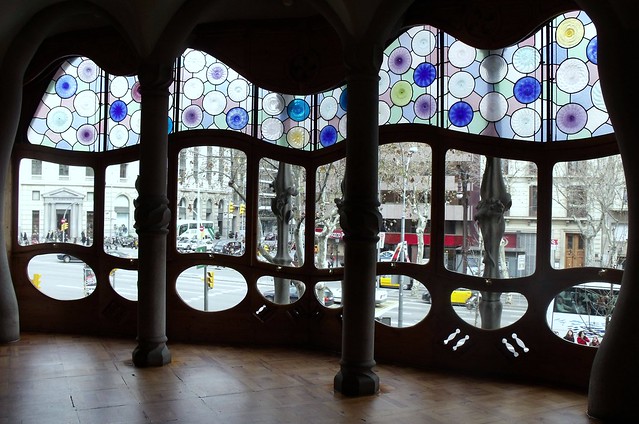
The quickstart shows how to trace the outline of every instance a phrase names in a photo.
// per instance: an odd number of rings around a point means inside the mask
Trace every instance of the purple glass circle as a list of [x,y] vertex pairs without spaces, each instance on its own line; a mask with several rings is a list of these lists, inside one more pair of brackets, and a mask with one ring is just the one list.
[[136,82],[131,89],[132,99],[139,103],[141,102],[141,96],[142,96],[140,88],[140,83],[138,82]]
[[202,110],[199,106],[195,105],[190,105],[184,109],[183,116],[182,115],[183,122],[187,127],[191,128],[195,127],[201,123],[203,116]]
[[556,116],[557,127],[563,132],[567,134],[574,134],[582,130],[585,126],[587,122],[587,112],[581,105],[574,103],[569,103],[559,109]]
[[432,95],[428,94],[421,94],[416,100],[414,104],[414,110],[416,116],[422,119],[429,119],[433,117],[436,112],[437,108],[436,100]]
[[89,145],[93,144],[96,140],[96,131],[95,127],[89,124],[87,124],[80,126],[77,131],[77,140],[83,145]]
[[402,74],[406,72],[410,67],[412,62],[412,58],[410,52],[407,48],[403,47],[398,47],[392,51],[389,57],[389,68],[393,73],[398,74]]

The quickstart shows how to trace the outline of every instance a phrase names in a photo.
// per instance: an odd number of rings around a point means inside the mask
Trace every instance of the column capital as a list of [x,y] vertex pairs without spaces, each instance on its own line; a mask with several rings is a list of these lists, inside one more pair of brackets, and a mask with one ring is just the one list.
[[142,95],[149,94],[164,94],[168,95],[168,87],[174,82],[173,67],[172,63],[165,64],[147,63],[140,67],[138,72],[138,76],[140,83],[140,88]]

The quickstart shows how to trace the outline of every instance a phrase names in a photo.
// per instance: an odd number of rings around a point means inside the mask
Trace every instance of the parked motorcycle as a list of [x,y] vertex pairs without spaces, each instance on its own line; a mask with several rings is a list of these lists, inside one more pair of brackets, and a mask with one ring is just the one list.
[[475,291],[467,300],[465,304],[468,310],[471,310],[477,307],[478,304],[481,300],[481,294],[479,291]]

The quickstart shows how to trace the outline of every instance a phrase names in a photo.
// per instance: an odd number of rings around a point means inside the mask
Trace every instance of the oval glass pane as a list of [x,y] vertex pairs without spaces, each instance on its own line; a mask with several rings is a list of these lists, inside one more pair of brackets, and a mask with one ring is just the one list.
[[315,286],[314,294],[318,302],[322,305],[329,308],[339,308],[341,305],[342,281],[327,281],[325,282],[318,282]]
[[571,342],[589,346],[597,347],[603,338],[609,323],[612,317],[618,296],[620,285],[609,282],[588,282],[571,287],[559,293],[548,306],[547,313],[547,323],[554,334]]
[[137,284],[138,278],[138,274],[137,270],[130,270],[117,268],[113,268],[109,274],[109,281],[113,289],[121,296],[129,300],[136,301],[138,300],[138,289]]
[[248,292],[248,286],[242,274],[232,268],[207,265],[198,265],[184,270],[178,277],[176,283],[176,289],[179,296],[186,304],[195,309],[205,311],[221,311],[229,309],[239,304],[246,296]]
[[297,302],[304,294],[307,286],[301,281],[269,276],[263,276],[258,279],[257,284],[259,290],[266,300],[278,304],[289,304]]
[[44,294],[52,298],[59,300],[76,300],[90,295],[95,289],[97,281],[94,271],[80,259],[65,253],[51,254],[39,255],[32,258],[28,265],[28,274],[32,284]]
[[450,298],[450,302],[456,314],[464,321],[469,324],[479,328],[483,328],[482,321],[492,321],[497,322],[497,326],[490,329],[504,328],[519,320],[524,314],[528,307],[527,299],[519,293],[512,292],[499,294],[494,292],[487,292],[494,296],[498,296],[502,306],[501,316],[492,318],[486,317],[482,317],[482,313],[480,305],[482,300],[482,293],[478,291],[465,288],[457,288],[451,292]]
[[428,292],[424,285],[419,281],[404,275],[379,275],[375,296],[376,310],[375,314],[376,320],[386,325],[399,328],[412,326],[423,320],[430,311],[430,303],[423,300]]

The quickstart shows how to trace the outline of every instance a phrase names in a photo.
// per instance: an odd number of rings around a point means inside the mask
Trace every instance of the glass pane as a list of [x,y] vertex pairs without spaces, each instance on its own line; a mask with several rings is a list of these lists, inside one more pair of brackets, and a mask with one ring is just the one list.
[[52,298],[60,300],[71,300],[80,299],[89,295],[94,291],[97,281],[94,271],[80,259],[65,253],[38,255],[31,259],[28,265],[28,274],[32,284],[44,294]]
[[70,166],[33,159],[21,159],[20,164],[18,207],[18,227],[19,241],[21,245],[44,243],[69,243],[91,245],[93,238],[93,219],[94,207],[92,194],[95,190],[93,177],[86,177],[86,166]]
[[139,174],[139,161],[125,163],[108,166],[106,170],[105,180],[106,184],[105,188],[104,235],[104,250],[110,254],[119,249],[123,249],[128,255],[137,257],[136,249],[138,240],[134,225],[134,200],[139,196],[135,186],[135,182]]
[[248,292],[248,286],[242,274],[232,268],[207,265],[198,265],[187,269],[180,274],[176,282],[176,289],[181,299],[192,308],[203,311],[221,311],[229,309],[239,304],[246,296]]
[[188,49],[181,55],[181,62],[182,66],[179,70],[180,85],[179,90],[179,118],[176,126],[178,131],[184,131],[194,129],[220,129],[237,131],[247,134],[251,134],[252,128],[254,86],[229,66],[203,51]]
[[178,155],[178,168],[176,248],[181,253],[204,252],[238,256],[243,254],[247,211],[246,190],[246,155],[240,150],[216,146],[196,146],[181,150]]
[[296,149],[311,150],[311,133],[312,123],[317,119],[314,112],[313,96],[309,95],[305,96],[284,94],[258,89],[258,102],[259,108],[258,119],[259,133],[262,139],[267,142]]
[[31,121],[27,136],[30,143],[65,150],[98,152],[102,150],[102,143],[104,127],[101,123],[104,116],[104,95],[103,91],[104,77],[103,71],[90,59],[82,57],[71,57],[61,63],[42,98]]
[[629,223],[626,185],[620,156],[616,155],[584,161],[564,162],[556,164],[553,170],[553,193],[551,255],[551,264],[558,269],[588,266],[610,268],[623,268],[626,256]]
[[547,323],[554,334],[568,341],[590,346],[597,347],[603,338],[614,311],[621,285],[608,282],[590,282],[573,286],[559,293],[550,304],[547,310]]
[[[429,259],[431,214],[430,194],[432,182],[432,157],[430,145],[418,143],[396,143],[380,146],[379,153],[379,183],[381,211],[385,231],[380,236],[380,252],[390,251],[395,253],[384,253],[384,259],[381,255],[378,260],[382,261],[389,257],[391,261],[403,261],[420,264],[426,264]],[[401,249],[403,241],[406,248]]]
[[405,275],[379,275],[375,294],[376,304],[375,319],[383,324],[395,327],[409,327],[414,325],[423,320],[429,312],[431,307],[427,289],[421,282]]
[[[481,292],[464,288],[457,288],[451,292],[450,298],[450,302],[456,314],[465,322],[478,328],[482,328],[482,319],[480,307],[482,296]],[[528,303],[526,298],[522,295],[518,293],[500,293],[499,298],[503,307],[498,328],[502,328],[512,324],[521,318],[528,308]]]
[[[257,255],[259,260],[283,266],[289,266],[300,267],[304,262],[304,238],[305,224],[306,174],[305,169],[300,166],[288,164],[267,158],[263,158],[260,162],[257,235],[258,235]],[[281,193],[279,198],[277,198],[277,192]],[[284,245],[279,245],[283,239]],[[285,222],[288,216],[289,221]]]
[[130,270],[118,268],[113,268],[109,274],[109,280],[112,287],[119,295],[129,300],[136,301],[138,300],[138,288],[137,284],[138,280],[138,274],[137,270]]
[[317,268],[327,268],[343,266],[344,251],[343,234],[340,224],[338,212],[335,200],[343,197],[341,187],[345,170],[345,158],[341,160],[323,165],[318,168],[316,174],[316,207],[315,229],[314,262]]
[[[286,279],[270,276],[263,276],[258,279],[257,284],[259,290],[266,300],[279,304],[287,304],[297,302],[304,294],[306,290],[306,286],[303,282],[296,280]],[[279,289],[276,289],[276,280],[279,284]]]
[[[445,216],[446,268],[452,271],[475,276],[483,276],[485,248],[483,236],[476,217],[479,203],[482,199],[480,194],[482,181],[487,165],[487,157],[460,151],[448,151],[446,158],[446,197]],[[500,278],[513,278],[531,275],[535,271],[537,220],[537,167],[533,162],[505,159],[499,159],[505,189],[511,197],[512,205],[505,211],[503,216],[505,227],[499,248],[499,264]]]

